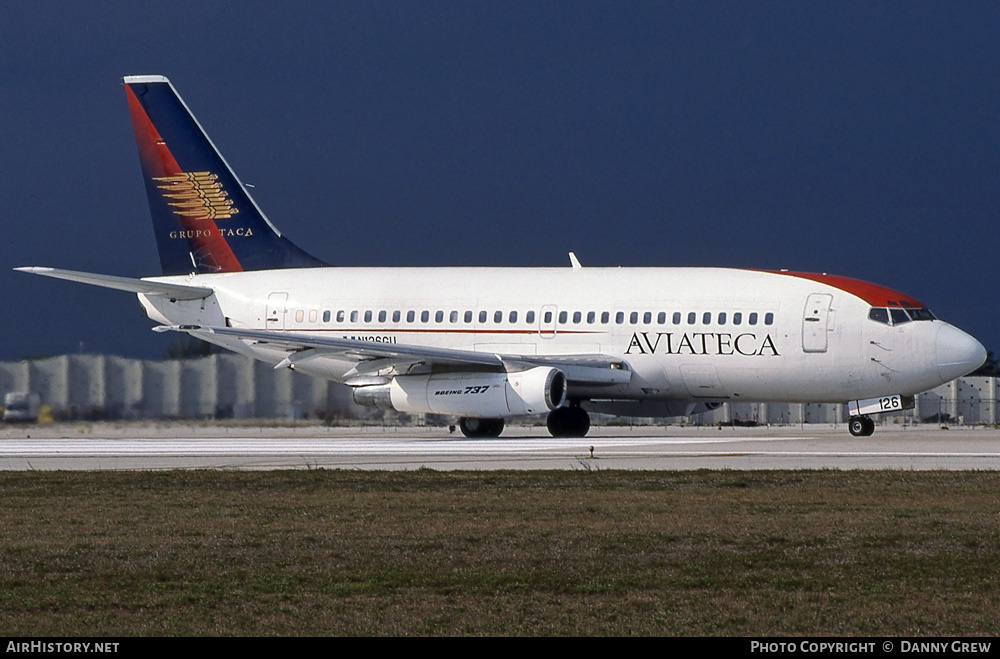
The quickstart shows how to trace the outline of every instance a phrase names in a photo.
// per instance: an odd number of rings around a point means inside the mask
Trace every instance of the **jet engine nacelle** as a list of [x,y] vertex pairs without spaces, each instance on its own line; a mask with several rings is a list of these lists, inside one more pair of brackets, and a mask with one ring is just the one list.
[[357,404],[404,412],[446,414],[466,417],[497,418],[544,413],[559,407],[566,398],[566,376],[556,368],[537,367],[528,370],[510,373],[446,373],[395,377],[387,384],[363,386],[354,389],[354,399]]

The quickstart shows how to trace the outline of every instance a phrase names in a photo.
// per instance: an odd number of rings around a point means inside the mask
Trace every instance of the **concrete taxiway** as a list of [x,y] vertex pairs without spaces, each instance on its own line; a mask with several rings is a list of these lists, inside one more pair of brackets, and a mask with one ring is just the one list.
[[540,427],[508,427],[501,438],[470,440],[446,428],[284,426],[93,423],[10,426],[0,428],[0,470],[280,469],[336,468],[341,469],[401,470],[427,468],[440,470],[549,469],[663,469],[801,469],[1000,470],[1000,430],[982,427],[945,429],[934,426],[882,426],[869,438],[850,437],[845,426],[757,427],[597,427],[584,439],[554,439]]

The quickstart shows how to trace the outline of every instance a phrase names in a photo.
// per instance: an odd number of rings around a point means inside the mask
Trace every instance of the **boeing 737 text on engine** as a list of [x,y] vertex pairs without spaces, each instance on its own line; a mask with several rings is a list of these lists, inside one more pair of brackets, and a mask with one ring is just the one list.
[[138,279],[37,267],[19,270],[135,293],[158,331],[182,331],[258,360],[349,385],[358,404],[406,412],[455,415],[467,437],[497,436],[510,417],[544,414],[554,436],[585,436],[591,424],[588,412],[653,417],[688,415],[726,402],[847,402],[852,435],[868,435],[875,429],[870,415],[907,408],[914,395],[971,372],[985,361],[987,351],[974,338],[936,317],[917,299],[886,287],[844,277],[810,273],[712,268],[583,268],[574,255],[566,268],[349,268],[329,266],[287,240],[265,216],[166,78],[157,75],[124,78],[163,275]]

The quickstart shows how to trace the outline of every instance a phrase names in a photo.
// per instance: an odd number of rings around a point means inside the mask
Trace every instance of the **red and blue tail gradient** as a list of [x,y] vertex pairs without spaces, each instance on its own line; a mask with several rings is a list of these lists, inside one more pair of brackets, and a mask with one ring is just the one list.
[[209,273],[322,266],[326,264],[309,255],[286,238],[270,223],[203,130],[167,78],[160,76],[131,76],[124,78],[163,274]]

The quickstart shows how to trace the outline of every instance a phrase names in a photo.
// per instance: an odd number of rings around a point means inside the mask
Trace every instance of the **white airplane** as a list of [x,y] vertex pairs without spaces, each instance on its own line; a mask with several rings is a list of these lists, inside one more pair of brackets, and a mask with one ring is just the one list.
[[496,437],[510,417],[547,414],[547,426],[554,436],[584,436],[590,428],[589,412],[646,417],[678,417],[717,407],[723,402],[846,402],[852,435],[870,435],[875,427],[870,415],[912,407],[914,395],[973,371],[987,359],[984,347],[970,335],[939,319],[913,297],[876,284],[825,274],[716,268],[584,268],[571,252],[569,268],[352,268],[328,266],[291,243],[266,218],[165,76],[131,76],[124,79],[164,276],[135,279],[38,267],[18,270],[136,293],[157,331],[177,330],[280,367],[348,384],[358,404],[399,411],[456,415],[465,436]]

